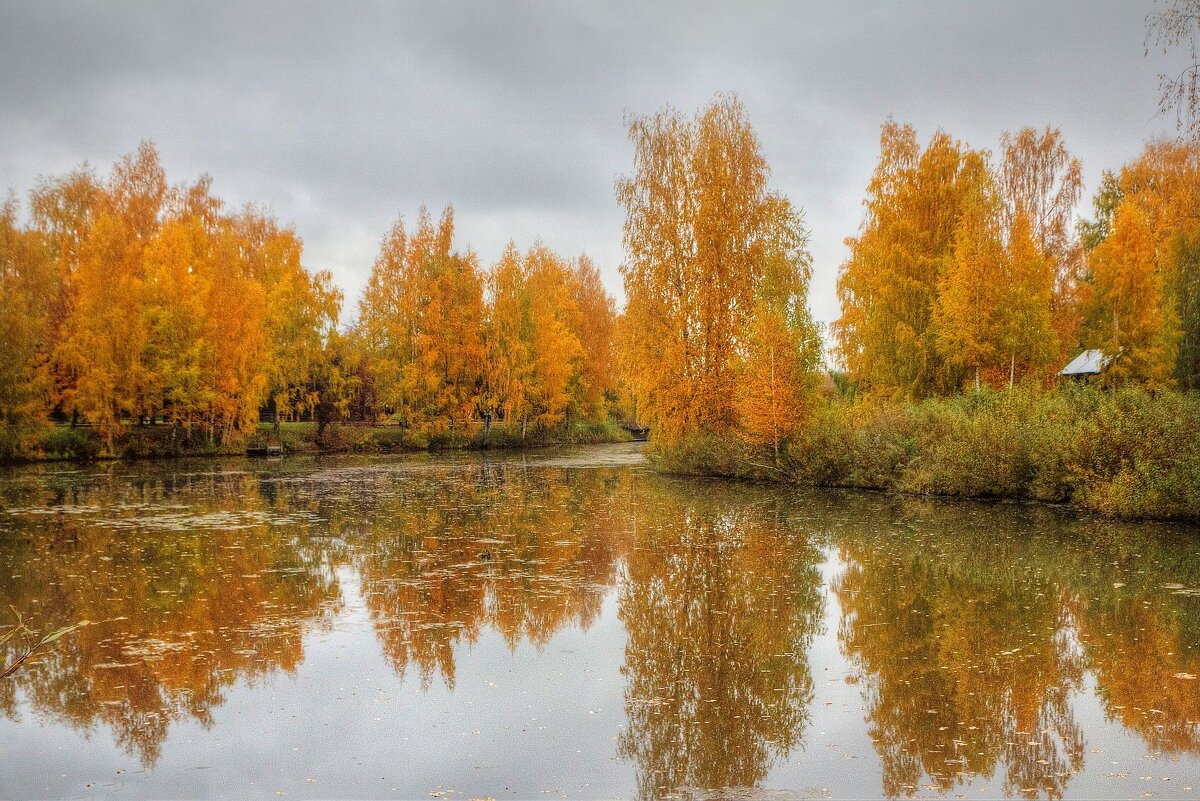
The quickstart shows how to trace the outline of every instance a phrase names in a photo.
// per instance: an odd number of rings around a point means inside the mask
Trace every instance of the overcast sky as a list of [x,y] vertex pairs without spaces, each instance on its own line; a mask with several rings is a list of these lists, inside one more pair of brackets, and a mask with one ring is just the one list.
[[735,91],[744,102],[773,171],[773,185],[804,209],[814,258],[812,310],[824,322],[836,317],[835,275],[862,217],[862,194],[878,155],[878,128],[888,115],[915,125],[923,139],[940,127],[973,146],[994,149],[1002,130],[1056,125],[1083,162],[1089,197],[1103,168],[1120,167],[1152,137],[1175,134],[1172,121],[1156,118],[1157,76],[1168,63],[1157,51],[1144,56],[1145,17],[1154,0],[868,2],[671,4],[463,3],[15,3],[0,4],[0,185],[24,197],[39,175],[62,173],[86,160],[103,170],[146,137],[156,142],[173,183],[211,173],[215,193],[236,206],[251,201],[267,206],[302,235],[309,269],[329,268],[346,293],[349,320],[382,236],[398,215],[413,221],[420,206],[455,205],[459,242],[491,263],[509,239],[526,248],[536,237],[566,256],[586,252],[601,265],[610,292],[620,295],[621,217],[612,183],[632,162],[623,119],[670,104],[690,113],[720,91]]

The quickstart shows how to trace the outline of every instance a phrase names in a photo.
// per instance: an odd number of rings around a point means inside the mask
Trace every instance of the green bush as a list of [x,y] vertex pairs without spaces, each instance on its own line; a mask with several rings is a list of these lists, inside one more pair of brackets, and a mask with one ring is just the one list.
[[244,438],[235,431],[222,441],[198,427],[189,429],[180,425],[161,424],[148,426],[127,426],[113,444],[113,453],[107,455],[129,459],[144,458],[162,458],[186,456],[202,456],[241,453],[244,447]]
[[40,438],[39,449],[48,459],[70,459],[89,460],[97,458],[101,450],[101,441],[95,430],[90,428],[75,428],[67,426],[57,425],[45,430]]
[[784,447],[784,462],[786,473],[802,483],[830,486],[845,486],[878,489],[894,489],[897,478],[915,456],[910,409],[904,406],[856,401],[833,400],[818,409],[815,420]]
[[509,449],[533,448],[569,444],[593,444],[630,441],[630,435],[614,421],[603,423],[572,422],[550,427],[528,426],[523,436],[520,425],[492,424],[485,443],[483,428],[475,429],[470,441],[470,448]]
[[566,429],[565,440],[571,444],[596,444],[631,441],[632,437],[626,430],[614,421],[608,421],[604,423],[595,423],[581,422],[573,423]]

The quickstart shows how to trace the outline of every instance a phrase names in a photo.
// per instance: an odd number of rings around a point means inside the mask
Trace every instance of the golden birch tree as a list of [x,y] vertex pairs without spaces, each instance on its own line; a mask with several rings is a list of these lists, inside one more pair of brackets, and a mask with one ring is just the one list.
[[74,272],[72,306],[54,357],[70,378],[63,399],[68,411],[78,412],[99,427],[110,447],[126,419],[138,420],[147,412],[147,374],[141,359],[147,340],[141,304],[144,280],[142,254],[161,221],[168,195],[166,177],[155,148],[144,141],[135,154],[127,155],[114,166],[111,177],[97,197],[85,236],[78,249],[78,264]]
[[510,242],[487,276],[488,289],[487,320],[485,331],[485,362],[480,408],[486,428],[496,419],[502,419],[509,425],[519,423],[524,436],[529,418],[526,388],[531,379],[532,359],[528,344],[527,321],[528,315],[526,278],[521,256],[514,243]]
[[45,239],[37,230],[24,230],[17,225],[17,202],[11,198],[0,205],[0,342],[4,342],[4,357],[0,361],[0,457],[10,457],[19,453],[24,439],[42,427],[51,404],[51,378],[48,367],[51,344],[53,303],[58,291],[57,274]]
[[1113,360],[1101,377],[1106,384],[1119,384],[1133,381],[1153,386],[1172,385],[1178,333],[1176,312],[1165,293],[1162,272],[1157,268],[1153,229],[1144,212],[1128,199],[1117,208],[1110,236],[1090,253],[1090,269],[1093,285],[1089,305],[1084,312],[1084,345],[1100,349]]
[[750,444],[770,446],[776,465],[780,460],[782,445],[811,418],[820,358],[820,334],[807,309],[806,300],[811,274],[811,261],[807,249],[807,235],[786,200],[776,199],[774,203],[779,219],[772,229],[780,239],[772,243],[756,292],[756,298],[743,343],[743,356],[736,400],[741,432]]
[[963,211],[955,237],[953,257],[939,283],[934,312],[939,352],[952,364],[967,368],[977,391],[981,385],[981,374],[996,367],[1004,316],[1004,275],[1007,260],[1000,223],[1000,197],[984,160],[979,154],[970,154],[967,172],[971,177],[971,187],[963,205]]
[[[1200,388],[1200,143],[1193,141],[1158,141],[1147,144],[1139,156],[1103,182],[1094,200],[1096,220],[1081,224],[1081,231],[1089,246],[1086,289],[1093,294],[1101,291],[1102,273],[1110,275],[1117,250],[1128,247],[1136,250],[1118,258],[1126,265],[1136,265],[1149,258],[1170,312],[1163,320],[1178,329],[1168,337],[1176,342],[1174,376],[1180,387]],[[1114,236],[1118,216],[1126,217],[1126,225],[1138,230],[1143,224],[1148,230],[1148,244],[1138,235]],[[1094,319],[1100,313],[1099,300],[1092,296],[1087,305],[1092,320],[1089,341],[1095,341]]]
[[1007,284],[1010,290],[1006,305],[1011,315],[1009,342],[1009,382],[1019,375],[1030,374],[1046,380],[1073,351],[1079,323],[1078,288],[1082,252],[1075,235],[1075,213],[1082,190],[1082,169],[1080,161],[1068,152],[1059,130],[1048,127],[1041,132],[1028,127],[1001,135],[1001,156],[997,179],[1003,199],[1002,212],[1005,237],[1010,249],[1009,260],[1014,272]]
[[799,218],[784,198],[768,190],[769,169],[741,103],[733,96],[720,96],[690,119],[669,107],[652,116],[630,119],[628,132],[634,147],[633,172],[617,181],[617,196],[626,213],[624,233],[626,261],[622,268],[627,302],[626,313],[632,377],[642,413],[659,438],[668,442],[694,432],[721,434],[738,428],[736,397],[744,348],[765,266],[774,259],[786,259],[798,267],[806,261]]
[[575,275],[569,263],[538,242],[527,252],[524,262],[525,286],[527,297],[528,322],[524,329],[527,335],[527,350],[532,358],[525,388],[527,406],[532,424],[542,428],[553,427],[565,419],[572,398],[571,385],[579,374],[585,353],[576,332],[579,328],[579,310],[575,298]]
[[426,210],[422,208],[414,231],[409,235],[399,220],[385,238],[360,305],[360,324],[379,379],[379,389],[385,402],[402,424],[432,435],[467,424],[475,413],[484,356],[483,303],[483,277],[474,254],[453,250],[453,210],[448,206],[436,225]]
[[615,367],[615,345],[616,303],[602,285],[599,268],[585,255],[581,255],[572,265],[573,276],[570,282],[573,301],[576,307],[574,333],[582,348],[578,373],[572,382],[572,407],[574,415],[591,422],[602,423],[608,416],[610,398],[616,384]]
[[837,284],[842,314],[833,326],[839,356],[852,378],[877,391],[919,398],[955,390],[961,382],[961,368],[946,360],[937,346],[940,339],[935,311],[939,286],[955,258],[955,246],[965,201],[972,193],[971,182],[962,177],[969,150],[939,130],[922,151],[914,128],[889,120],[881,127],[881,157],[868,187],[865,218],[858,237],[846,240],[851,254],[841,268]]

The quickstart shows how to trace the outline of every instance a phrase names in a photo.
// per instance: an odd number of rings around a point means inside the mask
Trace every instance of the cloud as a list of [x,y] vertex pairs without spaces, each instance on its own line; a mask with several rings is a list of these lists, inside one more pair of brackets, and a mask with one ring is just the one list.
[[623,119],[670,104],[690,112],[721,91],[736,91],[746,104],[774,172],[773,183],[806,210],[815,262],[811,307],[825,322],[836,317],[835,273],[861,217],[861,199],[877,154],[878,125],[891,113],[927,134],[940,127],[977,147],[994,147],[1001,130],[1055,124],[1084,163],[1089,184],[1133,156],[1146,139],[1172,131],[1169,122],[1153,117],[1163,56],[1144,57],[1144,17],[1154,4],[1127,0],[985,3],[944,0],[919,4],[860,0],[842,3],[639,4],[461,3],[448,4],[20,3],[0,7],[0,184],[24,193],[40,174],[63,172],[86,159],[103,168],[145,138],[154,138],[174,181],[211,173],[217,193],[232,203],[261,202],[298,227],[310,267],[331,269],[353,303],[366,279],[380,238],[398,214],[413,219],[421,205],[455,204],[460,241],[491,262],[510,238],[525,247],[536,237],[566,254],[586,251],[601,264],[608,288],[619,294],[622,216],[613,196],[613,181],[631,162]]

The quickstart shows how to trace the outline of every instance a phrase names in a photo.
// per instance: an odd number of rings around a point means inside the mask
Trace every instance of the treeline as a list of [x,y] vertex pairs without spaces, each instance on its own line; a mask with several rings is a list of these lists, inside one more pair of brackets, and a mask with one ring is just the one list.
[[600,284],[598,269],[584,256],[570,262],[537,244],[521,255],[512,244],[491,270],[453,247],[453,215],[449,208],[436,225],[424,210],[411,234],[398,222],[385,239],[353,327],[338,329],[343,297],[327,271],[311,272],[302,263],[302,243],[294,230],[254,207],[232,211],[213,195],[207,176],[191,184],[169,185],[155,147],[146,142],[102,177],[86,165],[64,176],[43,178],[29,195],[28,224],[22,226],[15,198],[0,205],[0,457],[128,452],[151,431],[170,437],[170,446],[154,445],[154,453],[237,447],[258,429],[261,417],[275,421],[314,420],[320,429],[337,420],[399,423],[401,446],[420,446],[439,436],[465,441],[473,424],[487,444],[493,423],[505,423],[507,435],[521,439],[571,423],[604,427],[616,402],[614,359],[615,304]]
[[859,236],[848,240],[851,256],[842,266],[837,287],[843,310],[833,329],[838,357],[858,386],[888,395],[915,398],[952,394],[969,385],[1011,386],[1024,378],[1046,385],[1080,349],[1100,349],[1111,362],[1098,380],[1108,385],[1136,383],[1151,387],[1200,387],[1200,141],[1153,142],[1118,174],[1106,173],[1094,201],[1095,220],[1076,221],[1082,186],[1080,161],[1069,153],[1057,129],[1003,134],[999,156],[971,148],[939,130],[922,150],[913,128],[889,121],[882,128],[880,160],[867,192],[865,217]]
[[362,416],[372,419],[385,415],[426,437],[482,425],[482,443],[488,443],[494,423],[501,423],[523,440],[531,429],[548,430],[569,422],[602,425],[618,403],[615,363],[616,304],[603,288],[598,269],[585,255],[570,261],[537,243],[522,254],[511,242],[491,269],[482,269],[475,254],[453,249],[453,211],[448,207],[436,224],[424,209],[412,233],[398,220],[385,239],[359,306],[359,320],[349,336],[360,358]]
[[777,456],[784,441],[810,418],[820,362],[820,332],[808,312],[807,295],[812,265],[801,215],[785,197],[767,188],[770,171],[742,105],[732,96],[719,96],[691,119],[669,108],[651,117],[631,120],[629,131],[635,150],[633,173],[618,180],[617,195],[626,212],[624,281],[626,300],[623,322],[623,352],[631,389],[657,440],[666,445],[697,431],[719,437],[743,437],[752,444],[769,446]]
[[208,177],[187,185],[169,186],[155,148],[147,143],[118,162],[104,180],[87,165],[64,176],[42,179],[29,196],[29,227],[19,226],[16,202],[10,198],[0,211],[0,337],[4,344],[0,370],[0,454],[19,454],[50,416],[95,426],[110,449],[128,427],[163,418],[216,439],[247,431],[258,422],[260,406],[268,400],[291,414],[311,406],[323,380],[319,370],[325,347],[335,332],[342,297],[327,272],[312,274],[301,265],[301,242],[294,232],[253,207],[231,212],[211,192]]
[[[909,401],[1025,382],[1051,388],[1067,361],[1085,349],[1101,350],[1109,364],[1094,380],[1107,386],[1134,384],[1149,389],[1200,387],[1200,142],[1155,142],[1117,174],[1107,172],[1096,198],[1093,222],[1076,217],[1082,190],[1081,166],[1054,128],[1003,134],[997,157],[938,132],[923,148],[913,128],[890,120],[882,126],[880,159],[866,194],[864,222],[838,275],[842,312],[831,331],[840,392],[862,397]],[[806,312],[810,261],[802,219],[787,199],[767,189],[769,169],[738,101],[720,96],[691,120],[671,110],[630,123],[635,156],[633,173],[618,181],[618,198],[625,208],[625,361],[634,366],[629,377],[661,444],[697,433],[769,445],[778,459],[782,444],[807,427],[817,408],[819,334]]]
[[262,411],[274,420],[361,421],[394,423],[400,445],[546,441],[585,426],[604,433],[616,417],[648,423],[662,455],[687,438],[725,439],[745,449],[746,461],[780,467],[821,416],[827,394],[844,403],[903,403],[1021,385],[1051,390],[1064,363],[1084,349],[1099,349],[1108,365],[1092,382],[1156,392],[1200,388],[1200,141],[1156,141],[1118,172],[1105,173],[1090,220],[1080,220],[1081,167],[1056,129],[1004,133],[996,155],[938,132],[923,147],[912,127],[889,121],[882,126],[880,160],[866,193],[864,219],[837,280],[842,312],[831,332],[838,372],[822,375],[822,335],[807,309],[812,262],[801,211],[769,186],[770,170],[741,103],[721,94],[692,117],[670,108],[629,122],[634,166],[615,186],[625,214],[624,311],[619,315],[588,258],[566,259],[537,243],[522,253],[512,243],[493,266],[455,245],[452,209],[436,220],[423,209],[413,226],[400,221],[385,235],[353,326],[338,328],[342,297],[327,274],[307,271],[297,234],[254,207],[231,212],[211,194],[209,179],[170,187],[152,145],[120,161],[104,180],[88,167],[40,182],[31,193],[24,227],[13,199],[0,212],[0,328],[6,357],[0,365],[0,453],[35,451],[49,420],[95,425],[109,449],[155,421],[178,437],[237,444],[256,428]]

